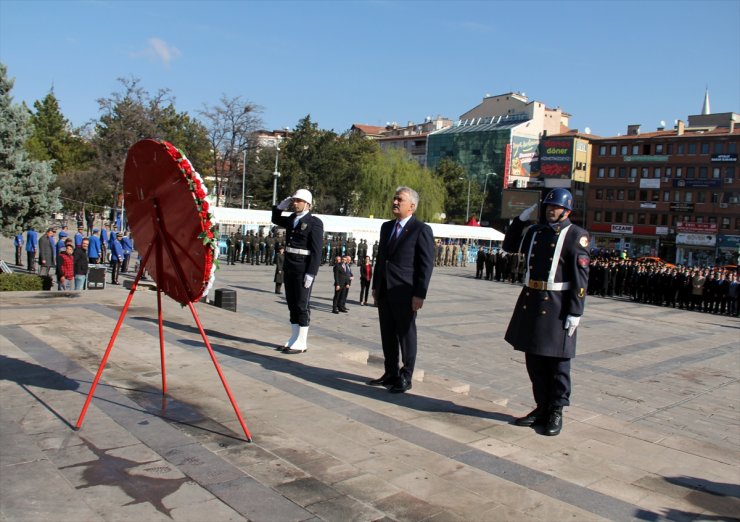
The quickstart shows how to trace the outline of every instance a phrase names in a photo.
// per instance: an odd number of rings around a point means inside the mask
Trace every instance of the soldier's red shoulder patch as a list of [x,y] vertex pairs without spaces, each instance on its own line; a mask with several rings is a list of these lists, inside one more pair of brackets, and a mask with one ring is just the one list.
[[577,262],[580,267],[584,268],[588,266],[590,262],[590,260],[589,256],[581,254],[583,255],[577,255]]

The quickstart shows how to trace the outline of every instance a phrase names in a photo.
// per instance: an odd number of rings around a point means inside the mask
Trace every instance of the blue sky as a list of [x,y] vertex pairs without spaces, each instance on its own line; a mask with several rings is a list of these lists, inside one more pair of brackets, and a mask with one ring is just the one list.
[[627,124],[642,123],[644,131],[700,112],[705,87],[709,87],[712,112],[740,112],[740,0],[690,1],[477,2],[376,0],[372,1],[211,1],[148,2],[140,1],[0,0],[0,58],[16,81],[12,94],[16,102],[42,99],[53,85],[63,112],[75,126],[99,117],[96,100],[120,89],[118,77],[137,77],[152,94],[162,87],[171,89],[178,110],[195,114],[205,106],[217,104],[221,95],[238,96],[261,106],[266,129],[292,127],[307,114],[322,128],[344,131],[354,123],[382,125],[393,120],[401,124],[439,115],[455,119],[479,103],[484,95],[516,91],[572,114],[571,127],[607,136],[625,132]]

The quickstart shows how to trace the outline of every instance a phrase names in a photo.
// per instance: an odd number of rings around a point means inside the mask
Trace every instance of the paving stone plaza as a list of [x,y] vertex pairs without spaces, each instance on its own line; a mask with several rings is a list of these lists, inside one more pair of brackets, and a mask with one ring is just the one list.
[[137,291],[81,430],[73,429],[128,292],[121,286],[83,292],[5,293],[0,300],[0,521],[184,520],[326,521],[737,520],[740,513],[740,323],[739,319],[632,303],[626,300],[590,298],[579,331],[578,356],[574,361],[572,406],[566,409],[563,433],[553,438],[510,423],[533,406],[522,354],[513,351],[502,339],[520,288],[510,284],[474,280],[475,267],[436,269],[427,301],[419,315],[419,352],[413,390],[399,395],[364,383],[383,373],[376,308],[357,305],[360,284],[350,290],[348,314],[331,314],[332,280],[330,267],[322,267],[315,284],[308,352],[286,356],[274,349],[288,337],[287,306],[273,291],[273,267],[238,265],[219,269],[216,286],[237,291],[237,313],[202,304],[195,305],[254,440],[248,444],[187,308],[164,298],[167,395],[162,397],[156,295],[146,286]]

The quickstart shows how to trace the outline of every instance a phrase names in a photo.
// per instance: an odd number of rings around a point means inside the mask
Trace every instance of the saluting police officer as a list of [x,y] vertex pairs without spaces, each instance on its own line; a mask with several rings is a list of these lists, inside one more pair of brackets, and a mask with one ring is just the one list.
[[572,210],[573,198],[569,190],[558,188],[548,193],[543,203],[544,220],[525,231],[526,224],[535,215],[537,204],[525,210],[511,224],[503,243],[503,248],[508,252],[523,252],[526,271],[523,280],[523,287],[504,338],[517,350],[525,352],[526,367],[532,384],[536,408],[526,416],[516,419],[515,424],[522,426],[544,425],[544,435],[557,436],[562,428],[562,412],[564,406],[568,406],[571,391],[570,362],[576,352],[576,329],[584,310],[590,262],[588,249],[589,239],[586,231],[570,222],[568,218]]
[[[285,343],[282,352],[290,354],[305,352],[307,348],[307,337],[310,319],[309,302],[312,285],[318,271],[321,259],[323,234],[323,222],[310,213],[312,202],[312,193],[305,189],[298,189],[293,196],[285,199],[272,209],[272,222],[286,230],[285,241],[284,279],[286,300],[288,304],[292,331],[290,339]],[[289,217],[282,216],[282,212],[292,206],[294,211]]]

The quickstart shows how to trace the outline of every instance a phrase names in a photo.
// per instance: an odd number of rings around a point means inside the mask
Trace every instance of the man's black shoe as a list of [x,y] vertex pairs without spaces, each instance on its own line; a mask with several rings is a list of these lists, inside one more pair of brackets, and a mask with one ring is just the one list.
[[554,408],[550,411],[545,428],[544,435],[549,436],[554,436],[558,435],[561,431],[562,427],[562,408]]
[[285,354],[295,354],[304,353],[308,350],[298,350],[287,347],[282,349],[282,353]]
[[396,384],[392,386],[389,390],[390,393],[403,393],[411,389],[412,387],[411,381],[404,378],[399,378]]
[[346,309],[340,309],[340,312],[344,313],[348,313],[349,311],[349,310],[345,308]]
[[366,384],[372,386],[392,386],[397,382],[398,378],[384,374],[379,378],[368,381]]
[[536,425],[542,425],[546,423],[547,419],[547,411],[538,407],[526,415],[526,416],[515,419],[514,424],[518,426],[529,427]]
[[340,312],[337,310],[332,310],[333,315],[334,314],[338,314]]

